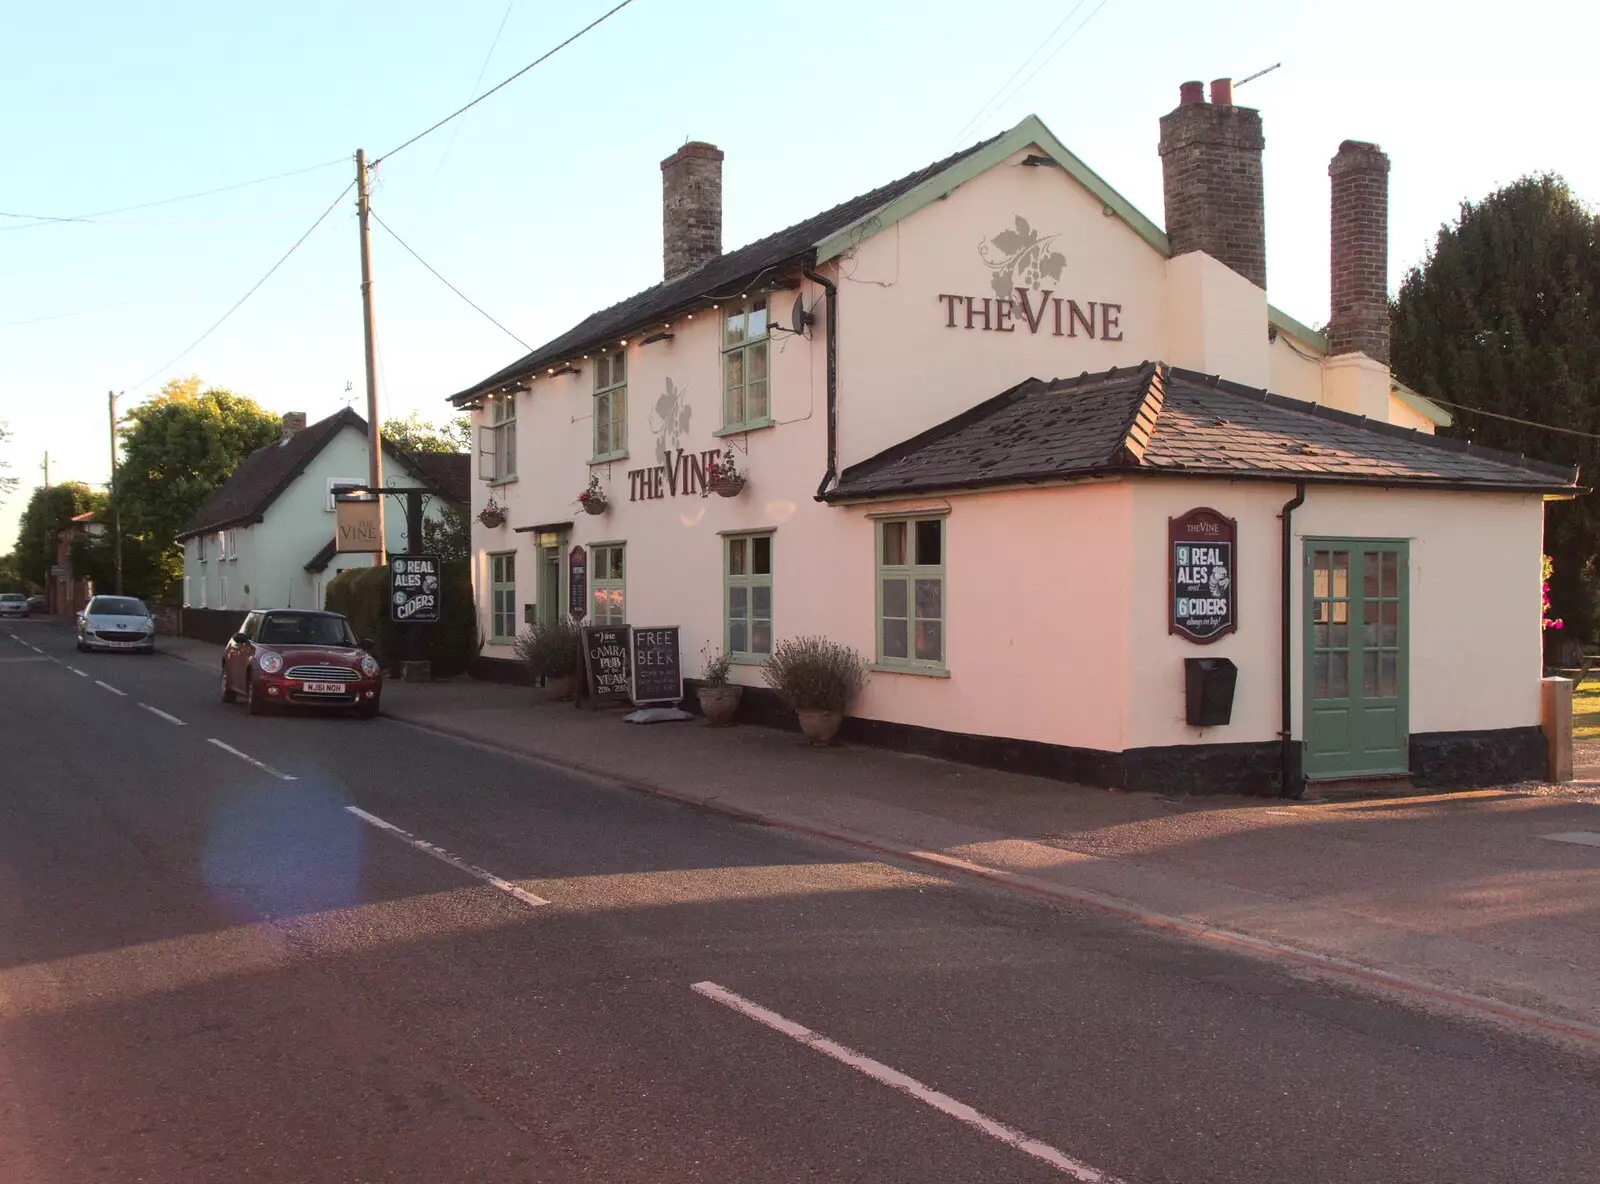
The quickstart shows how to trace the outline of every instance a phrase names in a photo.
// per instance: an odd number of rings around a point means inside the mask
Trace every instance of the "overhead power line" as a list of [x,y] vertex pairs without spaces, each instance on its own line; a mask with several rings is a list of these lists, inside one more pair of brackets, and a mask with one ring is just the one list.
[[0,212],[0,217],[28,220],[26,225],[0,228],[0,232],[36,228],[41,225],[68,222],[91,222],[98,218],[187,201],[301,175],[339,164],[347,164],[347,158],[342,157],[333,160],[250,180],[162,199],[67,216],[40,215]]
[[990,113],[991,107],[1012,82],[1069,22],[1082,7],[1086,0],[1078,0],[1059,23],[1051,30],[1003,82],[978,111],[954,136],[949,146],[953,149]]
[[618,4],[498,84],[421,132],[373,160],[369,167],[374,167],[384,160],[424,138],[486,99],[571,44],[633,2],[633,0],[622,0]]
[[1478,415],[1549,431],[1590,439],[1600,439],[1600,434],[1548,424],[1480,409],[1427,395],[1430,402]]
[[254,285],[197,338],[176,355],[137,382],[124,389],[135,391],[188,355],[236,312],[295,252],[333,211],[354,185],[353,181],[346,184],[339,194],[308,228]]
[[534,348],[472,300],[434,268],[413,249],[369,207],[369,213],[372,219],[411,256],[460,298],[507,335],[531,352]]

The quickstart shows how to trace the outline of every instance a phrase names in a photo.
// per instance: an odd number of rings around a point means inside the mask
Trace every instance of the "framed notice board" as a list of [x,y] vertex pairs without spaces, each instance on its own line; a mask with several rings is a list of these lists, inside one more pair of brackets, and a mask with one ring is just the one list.
[[629,703],[631,696],[631,649],[629,628],[619,627],[581,627],[584,665],[591,701],[594,706]]
[[1208,508],[1197,508],[1169,521],[1169,606],[1168,631],[1200,644],[1208,644],[1237,629],[1236,608],[1236,561],[1237,539],[1236,521]]
[[574,621],[580,621],[587,615],[588,593],[587,554],[583,546],[574,546],[569,555],[569,614]]
[[683,694],[679,626],[633,629],[633,701],[639,704],[681,701]]

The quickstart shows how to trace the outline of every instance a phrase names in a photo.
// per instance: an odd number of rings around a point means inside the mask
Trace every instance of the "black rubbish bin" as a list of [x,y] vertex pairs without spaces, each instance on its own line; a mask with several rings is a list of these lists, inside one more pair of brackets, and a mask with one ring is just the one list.
[[1186,697],[1186,717],[1188,725],[1196,727],[1210,727],[1229,724],[1237,676],[1237,668],[1231,660],[1224,658],[1185,658]]

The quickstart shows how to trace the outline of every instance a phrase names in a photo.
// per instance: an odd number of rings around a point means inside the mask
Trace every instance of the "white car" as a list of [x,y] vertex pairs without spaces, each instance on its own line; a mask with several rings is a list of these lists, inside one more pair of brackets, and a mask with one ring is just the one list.
[[138,599],[124,596],[95,595],[77,618],[77,647],[79,651],[100,650],[134,650],[145,653],[153,653],[155,648],[155,624],[149,609]]
[[28,599],[24,594],[16,593],[0,593],[0,617],[26,617],[30,615],[30,608]]

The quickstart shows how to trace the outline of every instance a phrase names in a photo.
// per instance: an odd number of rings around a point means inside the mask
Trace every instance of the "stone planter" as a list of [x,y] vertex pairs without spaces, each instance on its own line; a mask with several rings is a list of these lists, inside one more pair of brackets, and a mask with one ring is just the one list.
[[738,685],[728,685],[717,687],[697,687],[697,697],[702,711],[708,723],[712,726],[725,726],[731,723],[742,699],[743,687]]
[[813,745],[826,746],[833,742],[842,724],[843,712],[837,711],[801,709],[797,711],[801,730]]
[[604,514],[608,508],[608,503],[602,499],[589,498],[581,503],[584,510],[587,514],[598,516]]
[[711,483],[711,489],[720,496],[730,498],[738,496],[745,489],[746,479],[742,476],[717,479]]
[[549,699],[569,699],[573,697],[576,687],[576,674],[570,674],[559,676],[545,676],[545,688]]

